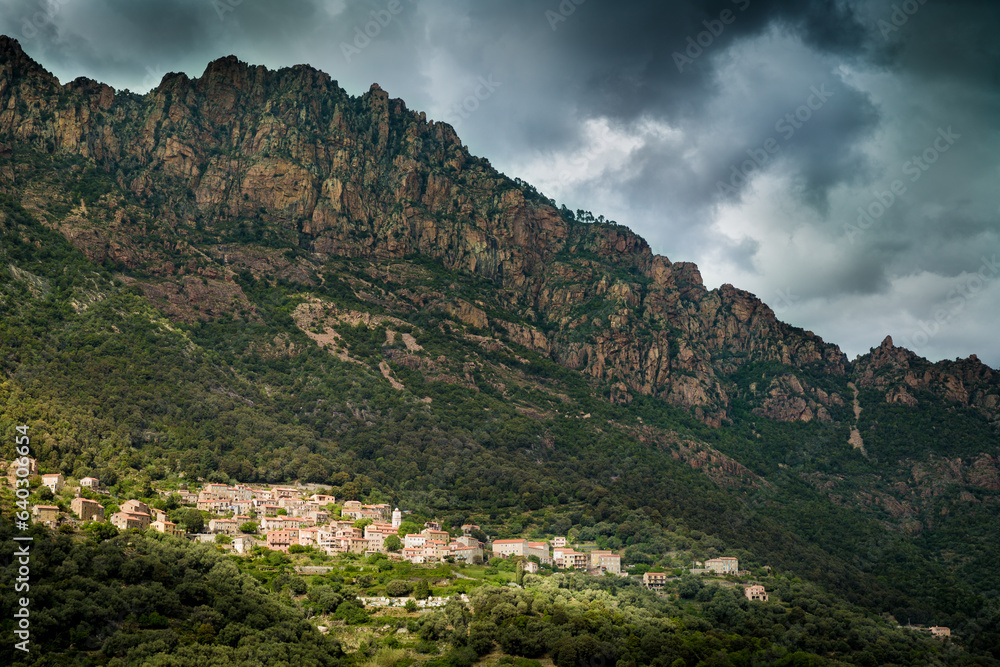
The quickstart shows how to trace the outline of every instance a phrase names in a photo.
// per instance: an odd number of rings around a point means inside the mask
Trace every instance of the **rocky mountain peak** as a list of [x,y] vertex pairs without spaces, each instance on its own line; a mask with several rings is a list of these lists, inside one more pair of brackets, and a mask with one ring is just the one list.
[[[230,244],[226,229],[251,228],[299,248],[315,266],[339,257],[399,262],[413,256],[493,282],[498,316],[441,294],[412,294],[405,298],[462,316],[461,320],[522,345],[615,389],[616,400],[628,401],[632,395],[654,396],[684,407],[713,425],[725,419],[734,390],[731,378],[745,363],[770,362],[844,377],[849,367],[841,350],[812,333],[785,324],[756,296],[730,285],[708,290],[696,264],[655,255],[646,241],[624,226],[576,221],[531,186],[500,174],[484,159],[470,155],[450,124],[430,122],[374,83],[362,96],[351,97],[327,75],[305,64],[273,71],[229,55],[209,63],[200,78],[168,73],[152,93],[119,106],[113,120],[96,111],[111,108],[114,90],[85,78],[64,87],[36,77],[14,77],[15,86],[0,86],[0,129],[8,127],[16,141],[90,159],[98,170],[120,171],[118,183],[136,202],[135,216],[156,202],[158,217],[146,221],[151,236],[189,220]],[[177,315],[221,312],[226,289],[196,290],[179,267],[205,262],[205,253],[161,250],[174,245],[174,231],[164,231],[164,245],[142,245],[126,226],[90,226],[82,219],[66,224],[64,231],[92,259],[117,263],[135,270],[151,300],[173,294],[169,309]],[[812,387],[789,380],[769,393],[775,418],[823,418],[824,398]],[[865,368],[887,366],[904,371],[915,356],[886,339]],[[41,69],[9,37],[0,42],[0,75],[12,67]],[[229,268],[202,267],[209,279],[228,274]]]
[[18,40],[5,35],[0,35],[0,78],[18,78],[34,74],[55,81],[55,77],[24,52]]
[[19,56],[24,56],[24,53],[18,40],[15,39],[6,35],[0,35],[0,55],[4,56],[4,60],[11,60]]

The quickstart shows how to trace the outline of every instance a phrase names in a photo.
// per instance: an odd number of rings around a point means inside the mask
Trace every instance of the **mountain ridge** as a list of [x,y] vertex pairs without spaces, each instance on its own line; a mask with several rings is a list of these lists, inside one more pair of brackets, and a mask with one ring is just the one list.
[[[486,160],[469,155],[451,125],[428,120],[376,85],[359,97],[351,97],[328,75],[305,64],[274,70],[229,56],[210,62],[200,78],[170,72],[144,97],[126,95],[84,77],[62,86],[12,40],[4,37],[1,126],[22,142],[52,141],[54,150],[74,152],[99,163],[134,163],[138,173],[116,176],[122,189],[147,204],[166,177],[192,194],[159,207],[173,233],[186,226],[259,216],[267,223],[280,225],[287,241],[320,258],[337,256],[399,259],[417,253],[495,282],[504,291],[503,305],[526,320],[519,328],[500,320],[497,327],[565,365],[614,386],[616,401],[637,394],[656,396],[697,413],[705,422],[717,425],[728,419],[732,385],[726,378],[744,363],[770,361],[798,367],[816,364],[835,375],[846,375],[853,365],[835,344],[781,321],[757,296],[728,284],[706,290],[696,265],[655,255],[642,238],[623,227],[579,224],[538,193],[493,171]],[[177,279],[177,262],[164,258],[153,268],[149,250],[130,247],[127,206],[114,212],[119,229],[101,230],[71,218],[60,227],[92,259]],[[206,296],[186,283],[166,287],[140,280],[138,284],[153,300],[208,299],[207,312],[219,312],[218,301],[242,300],[239,289],[214,286]],[[765,413],[779,419],[826,418],[815,400],[799,396],[781,396]],[[620,312],[597,318],[575,316],[566,305],[591,300],[613,304]],[[19,90],[48,120],[10,108]],[[594,330],[589,337],[539,332],[539,326]],[[976,404],[996,418],[1000,410],[991,397]],[[964,374],[991,385],[991,374],[982,369]],[[228,275],[226,269],[214,267],[209,278]],[[606,270],[627,272],[624,278],[606,275]],[[181,261],[203,260],[181,251]],[[595,256],[596,266],[579,260]]]

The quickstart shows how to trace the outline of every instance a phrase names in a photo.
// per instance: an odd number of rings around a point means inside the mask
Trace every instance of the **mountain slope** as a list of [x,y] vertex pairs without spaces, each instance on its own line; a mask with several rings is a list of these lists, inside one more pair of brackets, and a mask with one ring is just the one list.
[[778,321],[765,303],[729,285],[707,291],[695,266],[654,255],[643,240],[622,226],[580,223],[526,184],[509,179],[466,151],[450,126],[426,120],[375,86],[361,98],[350,97],[326,75],[303,65],[274,72],[224,57],[197,79],[171,73],[145,97],[119,92],[84,78],[62,86],[7,38],[0,38],[0,181],[2,202],[3,428],[30,421],[43,469],[120,479],[122,493],[180,474],[220,481],[300,481],[330,484],[338,496],[381,499],[481,523],[508,534],[589,531],[621,546],[632,562],[665,565],[670,550],[683,545],[707,557],[730,550],[752,565],[769,564],[798,573],[869,609],[951,626],[978,651],[995,646],[1000,568],[996,568],[998,375],[975,360],[932,364],[888,343],[853,363],[819,337]]

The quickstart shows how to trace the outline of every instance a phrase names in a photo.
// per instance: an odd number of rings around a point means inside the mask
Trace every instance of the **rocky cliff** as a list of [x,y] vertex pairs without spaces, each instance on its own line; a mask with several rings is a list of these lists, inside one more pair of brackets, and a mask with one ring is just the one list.
[[[489,281],[493,292],[490,305],[446,294],[349,280],[354,295],[391,306],[436,307],[469,327],[538,352],[609,387],[610,399],[626,403],[638,395],[654,396],[692,410],[703,421],[718,425],[728,418],[735,389],[731,376],[748,363],[767,362],[845,379],[850,367],[842,351],[815,335],[778,321],[772,310],[753,295],[729,285],[707,290],[696,266],[653,254],[645,241],[622,226],[579,223],[527,185],[498,173],[483,159],[470,155],[452,128],[409,109],[375,84],[361,97],[351,97],[326,74],[304,65],[273,71],[228,57],[210,63],[201,78],[171,73],[143,97],[82,78],[63,85],[24,53],[15,39],[0,40],[0,139],[11,149],[0,160],[0,185],[94,260],[116,268],[173,318],[258,317],[234,277],[245,270],[258,279],[290,281],[305,290],[327,280],[331,259],[354,258],[390,275],[416,258]],[[859,385],[890,386],[891,400],[908,401],[908,388],[946,383],[946,395],[996,413],[997,393],[969,388],[980,380],[997,385],[986,368],[971,362],[935,374],[920,366],[891,381],[879,354],[859,365]],[[748,394],[758,413],[780,420],[829,420],[829,408],[847,401],[800,378],[774,377]]]
[[851,368],[857,387],[873,389],[884,395],[886,402],[914,407],[922,401],[943,401],[947,404],[971,408],[986,416],[994,425],[1000,424],[1000,375],[973,355],[966,359],[932,363],[909,350],[895,346],[891,337],[887,336],[879,346],[857,360]]

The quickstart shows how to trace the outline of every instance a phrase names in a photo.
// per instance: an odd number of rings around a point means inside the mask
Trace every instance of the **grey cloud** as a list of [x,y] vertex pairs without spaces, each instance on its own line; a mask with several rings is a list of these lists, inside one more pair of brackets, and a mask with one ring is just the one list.
[[[142,89],[167,70],[199,76],[208,61],[229,54],[273,68],[309,62],[358,95],[374,81],[432,117],[454,123],[470,148],[513,178],[529,167],[542,179],[552,176],[547,166],[591,150],[586,123],[599,120],[630,141],[639,137],[623,164],[596,164],[597,177],[548,186],[563,204],[609,215],[646,236],[655,250],[676,259],[720,262],[720,267],[701,267],[766,298],[794,284],[802,300],[780,314],[856,352],[878,344],[894,321],[909,326],[917,313],[983,252],[1000,251],[1000,198],[996,194],[1000,101],[1000,5],[989,0],[929,1],[883,38],[881,24],[903,0],[672,0],[664,2],[585,0],[553,30],[545,11],[558,12],[561,0],[401,0],[403,9],[356,57],[345,59],[341,48],[388,0],[301,1],[219,0],[233,9],[220,17],[210,0],[174,0],[154,3],[115,0],[75,3],[0,0],[0,31],[19,37],[24,18],[54,5],[60,8],[21,44],[64,80],[83,74],[122,88]],[[903,162],[926,147],[939,126],[955,125],[964,139],[926,173],[852,246],[842,231],[879,190],[902,177]],[[970,304],[962,324],[939,334],[929,349],[935,356],[995,346],[988,333],[996,321],[985,298]],[[762,180],[721,197],[716,184],[773,136],[781,148],[759,171]],[[826,84],[835,93],[791,138],[780,135],[774,122],[802,105],[811,87]],[[728,9],[735,16],[680,72],[674,58]],[[469,115],[454,111],[479,76],[494,76],[502,86]],[[923,272],[934,289],[905,296],[906,306],[893,307],[909,277]],[[734,209],[738,223],[723,236],[719,216]],[[784,189],[764,202],[756,189],[763,184]],[[786,244],[816,261],[781,255]],[[649,124],[670,129],[667,136],[644,130]],[[854,313],[857,321],[847,328],[841,313]]]

